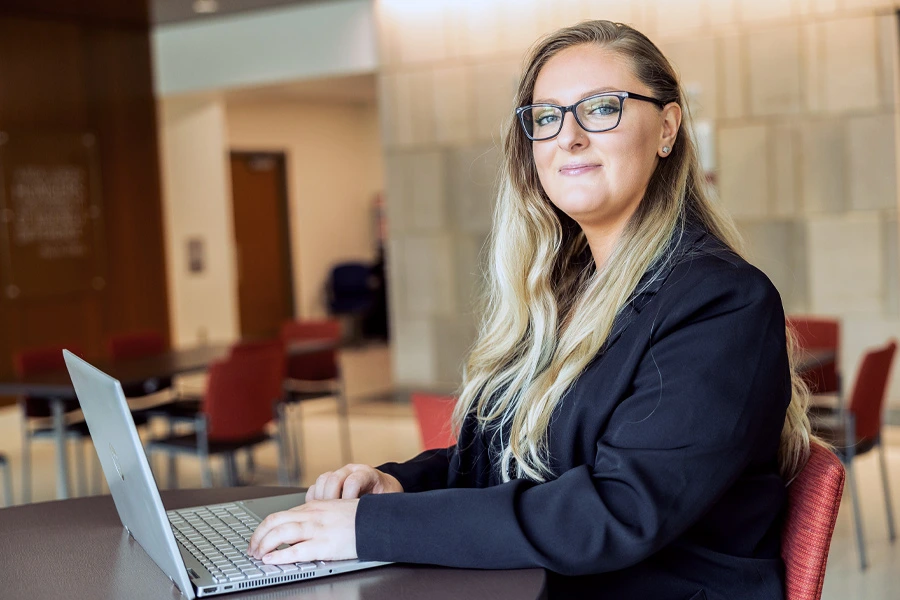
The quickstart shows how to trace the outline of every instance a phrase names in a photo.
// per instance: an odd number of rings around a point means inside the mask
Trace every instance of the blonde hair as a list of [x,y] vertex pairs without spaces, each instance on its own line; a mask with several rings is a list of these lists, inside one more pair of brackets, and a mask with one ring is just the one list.
[[[454,428],[458,432],[466,415],[474,414],[480,431],[498,436],[500,452],[493,460],[503,480],[522,477],[541,482],[552,476],[546,438],[552,414],[566,392],[601,349],[609,335],[616,316],[650,266],[671,258],[665,252],[678,226],[688,220],[695,221],[738,253],[741,240],[731,219],[710,199],[689,128],[683,126],[667,158],[659,161],[642,200],[604,266],[595,270],[586,238],[576,223],[552,204],[539,183],[530,143],[513,117],[504,125],[503,152],[498,196],[490,243],[485,304],[478,338],[465,363],[462,391],[454,413]],[[677,102],[687,115],[684,95],[672,66],[648,37],[626,25],[603,21],[589,21],[556,31],[537,43],[530,53],[516,95],[516,107],[531,103],[537,75],[550,58],[566,48],[583,44],[598,44],[629,59],[634,73],[663,103]],[[805,465],[810,437],[806,409],[808,394],[791,366],[793,393],[782,433],[779,460],[782,476],[790,480]]]

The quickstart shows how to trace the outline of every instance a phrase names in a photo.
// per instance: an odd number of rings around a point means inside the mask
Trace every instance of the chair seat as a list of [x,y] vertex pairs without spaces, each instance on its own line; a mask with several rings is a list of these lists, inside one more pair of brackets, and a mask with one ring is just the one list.
[[[196,433],[189,433],[151,440],[148,445],[150,448],[193,454],[197,454],[198,440]],[[260,433],[253,436],[239,440],[219,440],[209,439],[208,444],[209,454],[232,453],[244,448],[257,445],[268,441],[272,438],[266,433]]]

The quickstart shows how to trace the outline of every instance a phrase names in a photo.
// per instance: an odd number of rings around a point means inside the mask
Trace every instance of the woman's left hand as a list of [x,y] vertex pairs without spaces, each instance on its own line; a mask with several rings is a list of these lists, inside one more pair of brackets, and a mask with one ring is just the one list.
[[[334,500],[313,500],[289,510],[271,514],[265,518],[252,535],[248,548],[248,554],[268,564],[282,564],[320,560],[340,560],[357,558],[355,531],[355,520],[359,499],[338,499]],[[281,544],[289,544],[289,548],[275,550]]]

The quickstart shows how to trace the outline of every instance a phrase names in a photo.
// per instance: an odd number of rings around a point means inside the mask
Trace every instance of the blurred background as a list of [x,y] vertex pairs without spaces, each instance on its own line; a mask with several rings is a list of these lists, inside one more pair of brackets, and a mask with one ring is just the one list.
[[[88,357],[109,357],[109,339],[135,332],[155,332],[168,352],[278,336],[285,322],[335,320],[341,324],[339,352],[354,461],[371,463],[408,458],[422,446],[408,392],[453,393],[460,380],[461,361],[475,334],[474,299],[481,283],[480,259],[490,226],[502,124],[511,116],[515,86],[525,51],[541,34],[591,17],[630,23],[657,43],[681,74],[708,179],[747,240],[747,255],[778,287],[788,314],[821,318],[840,326],[833,348],[838,397],[849,397],[864,353],[900,335],[900,249],[898,245],[897,135],[900,61],[898,17],[893,0],[144,0],[2,0],[0,12],[0,372],[14,380],[20,353],[55,345],[77,346]],[[841,510],[826,590],[830,597],[887,598],[900,557],[886,536],[882,484],[875,456],[864,456],[859,471],[871,562],[865,576],[858,568],[852,518]],[[339,407],[313,401],[303,406],[304,464],[294,483],[340,465]],[[18,489],[23,469],[21,396],[0,396],[0,444]],[[900,491],[900,378],[888,377],[883,409],[888,476]],[[55,497],[53,445],[43,443],[31,456],[32,501]],[[199,485],[199,467],[186,458],[182,486]],[[203,374],[183,376],[175,385],[203,391]],[[262,447],[259,465],[277,467],[276,451]]]

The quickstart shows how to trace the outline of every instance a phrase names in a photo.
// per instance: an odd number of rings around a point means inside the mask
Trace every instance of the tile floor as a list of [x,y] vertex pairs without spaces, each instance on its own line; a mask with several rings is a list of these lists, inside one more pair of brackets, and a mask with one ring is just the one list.
[[[857,475],[863,506],[863,516],[870,567],[864,573],[859,570],[851,510],[848,495],[841,507],[831,549],[823,596],[823,600],[886,600],[900,598],[900,542],[891,545],[888,540],[885,511],[876,455],[872,453],[857,460]],[[353,461],[374,464],[411,457],[419,450],[418,434],[410,406],[406,403],[395,400],[390,375],[390,356],[388,348],[378,345],[343,351],[342,360],[350,403],[350,425],[353,444]],[[306,464],[300,485],[308,485],[319,473],[341,466],[337,421],[332,400],[325,399],[306,403],[300,407]],[[17,503],[21,492],[19,415],[15,407],[0,408],[0,449],[10,458]],[[55,499],[54,457],[52,444],[40,441],[33,444],[33,501],[43,501]],[[886,447],[896,518],[900,523],[900,427],[893,426],[886,430]],[[276,484],[276,453],[274,445],[264,445],[256,452],[257,470],[251,483],[265,485]],[[200,487],[198,461],[186,457],[179,459],[179,483],[181,487]],[[153,461],[158,481],[165,482],[164,459],[160,457]],[[202,377],[184,381],[185,386],[202,385]]]

